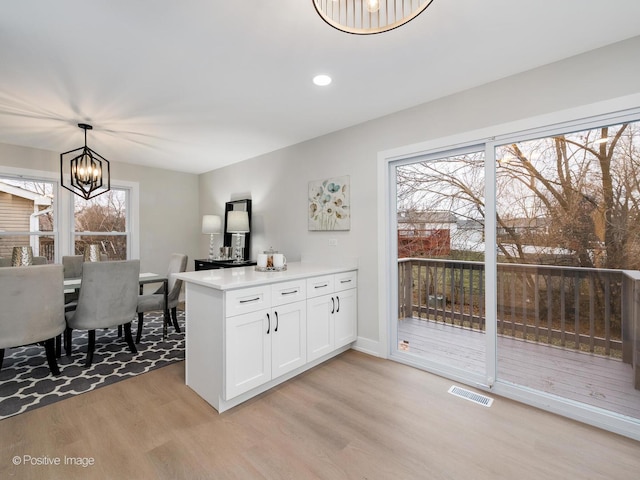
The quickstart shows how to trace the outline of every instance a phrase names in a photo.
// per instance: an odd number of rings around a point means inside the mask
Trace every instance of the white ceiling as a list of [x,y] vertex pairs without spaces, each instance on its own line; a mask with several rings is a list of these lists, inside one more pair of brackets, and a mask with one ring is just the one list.
[[[310,0],[21,0],[3,2],[0,14],[0,142],[63,152],[83,145],[83,134],[76,124],[83,121],[95,127],[88,135],[88,145],[109,160],[194,173],[205,172],[526,70],[640,34],[640,0],[436,0],[420,17],[398,29],[374,36],[354,36],[334,30],[319,18]],[[330,87],[318,88],[310,81],[316,73],[328,73],[334,78]]]

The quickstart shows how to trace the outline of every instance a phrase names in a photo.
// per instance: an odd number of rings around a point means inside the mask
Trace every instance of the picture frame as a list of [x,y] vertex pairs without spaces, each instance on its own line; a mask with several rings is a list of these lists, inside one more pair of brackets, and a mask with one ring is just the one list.
[[321,180],[310,181],[308,187],[308,231],[343,231],[350,230],[351,216],[350,191],[350,178],[347,174],[346,176],[334,177]]

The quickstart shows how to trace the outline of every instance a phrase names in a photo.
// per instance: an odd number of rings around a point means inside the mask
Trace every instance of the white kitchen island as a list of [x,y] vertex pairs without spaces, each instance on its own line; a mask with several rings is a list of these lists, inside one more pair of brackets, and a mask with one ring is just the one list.
[[357,336],[357,269],[353,266],[338,267],[302,262],[287,264],[287,270],[278,272],[258,272],[253,266],[179,273],[174,275],[185,282],[186,332],[186,384],[213,406],[220,413],[247,400],[350,348]]

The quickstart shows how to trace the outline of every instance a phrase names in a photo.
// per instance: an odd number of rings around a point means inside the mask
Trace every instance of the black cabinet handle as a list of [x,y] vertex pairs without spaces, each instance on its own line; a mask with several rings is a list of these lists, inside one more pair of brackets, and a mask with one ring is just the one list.
[[298,293],[298,289],[286,292],[282,292],[281,294],[282,296],[287,295],[295,294]]
[[328,284],[326,283],[322,285],[318,285],[314,286],[315,289],[322,288],[324,288],[328,286]]
[[268,328],[266,333],[269,334],[270,332],[270,316],[268,312],[267,314],[268,324]]
[[256,298],[245,300],[240,300],[239,304],[240,303],[242,304],[247,303],[254,302],[260,300],[260,297],[256,297]]
[[340,301],[339,296],[336,296],[337,302],[337,306],[336,313],[339,312],[340,308]]
[[277,311],[275,313],[276,321],[276,325],[274,331],[275,332],[277,332],[278,331],[279,319]]
[[343,284],[345,283],[349,283],[353,280],[350,279],[346,279],[348,280],[342,280],[339,282]]
[[335,301],[333,297],[331,298],[332,304],[332,309],[331,314],[335,313]]

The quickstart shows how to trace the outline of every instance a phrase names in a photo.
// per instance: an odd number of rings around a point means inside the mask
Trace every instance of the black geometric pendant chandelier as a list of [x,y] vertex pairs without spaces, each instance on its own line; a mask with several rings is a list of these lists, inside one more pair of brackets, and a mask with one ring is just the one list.
[[[66,189],[87,200],[95,197],[110,190],[110,168],[109,161],[88,147],[86,138],[87,130],[94,128],[90,125],[81,123],[77,125],[84,130],[85,146],[60,154],[60,163],[61,185]],[[65,175],[67,180],[65,185]]]

